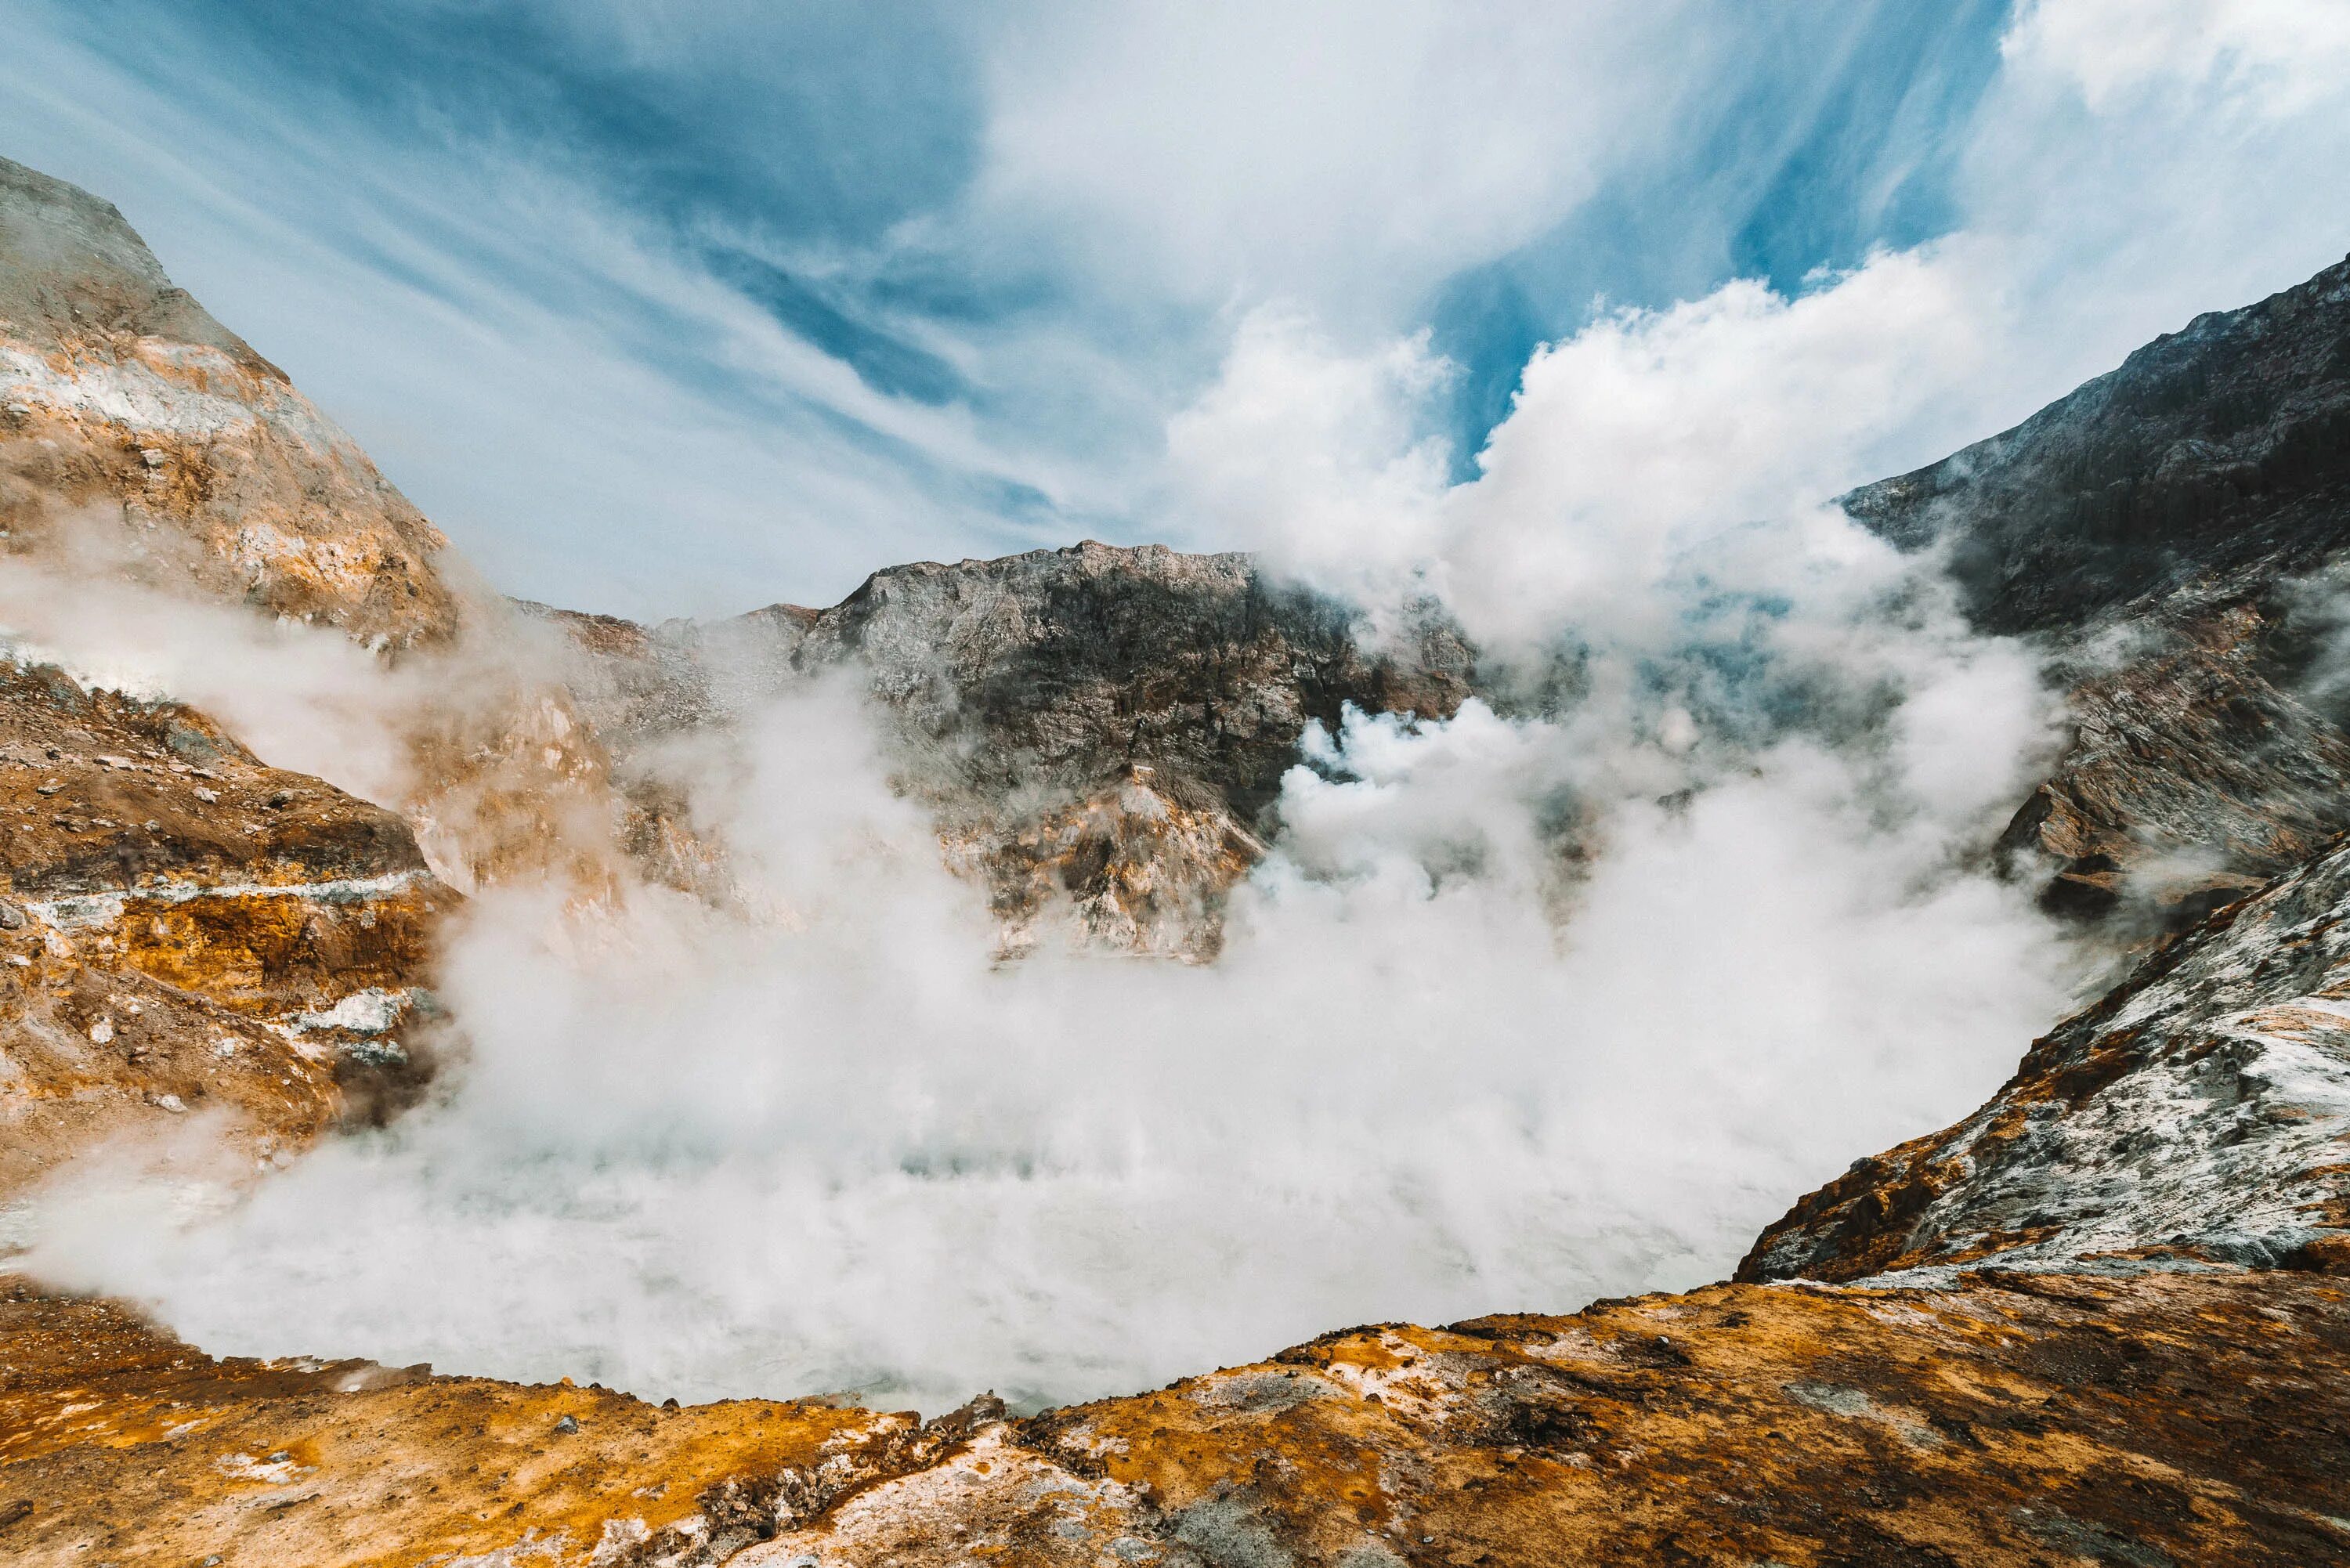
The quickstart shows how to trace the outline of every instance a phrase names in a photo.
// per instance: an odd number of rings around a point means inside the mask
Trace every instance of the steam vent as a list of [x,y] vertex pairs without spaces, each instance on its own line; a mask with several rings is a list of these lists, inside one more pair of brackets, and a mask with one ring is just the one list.
[[2350,234],[2350,33],[2328,5],[2026,4],[1597,16],[1526,7],[1222,15],[697,8],[152,6],[151,29],[30,5],[0,145],[113,192],[251,342],[197,303],[105,198],[0,157],[0,1563],[29,1568],[1555,1568],[1571,1563],[1904,1568],[2350,1564],[2350,260],[2322,267]]

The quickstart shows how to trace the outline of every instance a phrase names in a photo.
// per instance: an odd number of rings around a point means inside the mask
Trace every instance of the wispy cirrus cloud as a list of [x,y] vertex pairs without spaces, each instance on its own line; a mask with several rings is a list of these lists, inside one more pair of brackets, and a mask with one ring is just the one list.
[[838,597],[876,564],[1099,537],[1244,546],[1273,537],[1233,512],[1170,506],[1169,424],[1211,392],[1243,325],[1268,310],[1345,355],[1378,359],[1417,335],[1447,369],[1414,404],[1407,447],[1438,440],[1450,481],[1468,480],[1537,352],[1622,309],[1663,310],[1747,278],[1792,297],[1890,250],[1962,234],[2021,245],[2008,304],[2049,310],[2029,365],[1983,370],[1931,439],[1980,435],[2189,314],[2282,286],[2338,251],[2325,164],[2335,146],[2325,16],[2279,0],[2169,0],[2126,26],[2105,0],[1950,5],[1677,4],[1617,11],[1514,5],[892,7],[888,18],[837,8],[398,0],[325,11],[280,0],[79,7],[23,0],[0,147],[118,201],[185,284],[296,375],[503,587],[533,596],[648,616]]
[[[1930,47],[1886,50],[1890,7],[1749,10],[1699,2],[1612,16],[1510,5],[1185,8],[897,7],[885,26],[858,12],[730,4],[679,8],[405,0],[326,11],[269,1],[83,9],[32,0],[18,10],[21,63],[0,112],[9,152],[117,200],[184,283],[295,373],[500,582],[520,592],[645,614],[735,607],[746,597],[832,598],[883,561],[1155,533],[1165,421],[1211,382],[1239,317],[1277,301],[1361,346],[1431,320],[1483,403],[1454,410],[1456,446],[1471,450],[1530,346],[1527,322],[1464,315],[1465,279],[1584,223],[1632,254],[1670,209],[1711,233],[1751,230],[1760,209],[1853,212],[1816,259],[1877,234],[1889,173],[1965,94],[1805,89],[1816,62],[1940,79],[1951,51],[1990,57],[1988,31],[1934,27]],[[1581,324],[1599,286],[1621,303],[1663,304],[1731,275],[1737,248],[1714,245],[1563,280],[1537,315],[1545,334]]]

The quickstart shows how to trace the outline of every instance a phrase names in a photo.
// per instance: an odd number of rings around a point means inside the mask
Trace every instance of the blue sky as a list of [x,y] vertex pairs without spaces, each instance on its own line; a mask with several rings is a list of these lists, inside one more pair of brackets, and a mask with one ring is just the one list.
[[[1984,169],[2019,154],[2008,5],[1983,1],[1563,7],[1487,4],[1118,6],[396,0],[328,6],[296,0],[8,1],[24,57],[0,91],[0,151],[116,200],[182,281],[338,417],[501,587],[638,616],[728,609],[778,597],[829,602],[876,565],[1101,537],[1248,545],[1241,526],[1168,504],[1168,424],[1212,388],[1252,311],[1292,311],[1336,355],[1415,338],[1448,368],[1411,416],[1465,481],[1537,345],[1570,337],[1601,313],[1697,299],[1739,277],[1796,296],[1866,260],[1981,225],[2012,182]],[[2175,286],[1982,403],[1982,418],[2048,390],[2184,298],[2219,306],[2326,252],[2297,231],[2251,265],[2180,270]],[[2119,155],[2153,122],[2081,123],[2082,167]],[[2084,267],[2121,242],[2090,234]]]

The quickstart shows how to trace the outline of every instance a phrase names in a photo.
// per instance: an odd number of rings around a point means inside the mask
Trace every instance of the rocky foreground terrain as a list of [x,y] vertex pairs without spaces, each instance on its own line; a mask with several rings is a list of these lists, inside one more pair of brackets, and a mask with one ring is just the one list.
[[[2075,738],[2001,842],[2010,870],[2129,960],[2116,989],[2030,1046],[2014,1078],[1960,1126],[1858,1162],[1766,1231],[1731,1283],[1549,1315],[1357,1328],[1158,1391],[1014,1418],[987,1399],[932,1420],[811,1400],[658,1407],[600,1387],[529,1386],[345,1361],[218,1362],[118,1303],[66,1298],[17,1277],[0,1300],[0,1560],[54,1564],[1066,1563],[2312,1563],[2350,1560],[2350,797],[2325,582],[2350,526],[2350,269],[2241,311],[2206,317],[2002,437],[1846,500],[1854,514],[1908,546],[1946,550],[1982,626],[2030,635],[2073,691]],[[0,162],[0,566],[332,627],[383,660],[409,784],[380,804],[276,767],[184,703],[109,691],[20,648],[0,678],[0,1202],[121,1134],[192,1127],[255,1178],[351,1119],[390,1116],[430,1085],[434,954],[474,887],[550,875],[584,904],[625,898],[631,877],[728,897],[727,846],[655,766],[664,748],[756,722],[759,704],[810,680],[846,680],[879,699],[899,786],[932,811],[949,860],[987,887],[1013,954],[1045,940],[1208,961],[1219,898],[1263,853],[1266,805],[1305,724],[1340,707],[1444,715],[1477,688],[1474,651],[1433,611],[1407,646],[1365,646],[1345,609],[1267,581],[1247,559],[1097,546],[879,573],[841,606],[652,628],[489,599],[343,433],[169,281],[118,213],[88,194]]]
[[602,1389],[504,1384],[353,1364],[213,1362],[111,1304],[19,1295],[0,1305],[10,1367],[0,1396],[0,1512],[14,1563],[475,1563],[888,1564],[1695,1563],[2323,1563],[2350,1557],[2349,1291],[2339,1274],[2161,1271],[2136,1273],[1985,1272],[1939,1284],[1727,1285],[1548,1315],[1341,1330],[1260,1363],[1182,1380],[1163,1390],[1010,1420],[986,1401],[938,1419],[756,1400],[664,1410]]

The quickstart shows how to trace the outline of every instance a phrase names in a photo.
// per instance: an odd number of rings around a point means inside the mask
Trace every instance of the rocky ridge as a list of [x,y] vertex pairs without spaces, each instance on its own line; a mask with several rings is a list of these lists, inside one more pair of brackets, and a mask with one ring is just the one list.
[[1129,952],[1212,957],[1222,895],[1263,857],[1270,805],[1308,723],[1335,724],[1343,707],[1446,718],[1471,691],[1475,658],[1458,630],[1431,612],[1406,648],[1366,649],[1348,607],[1267,578],[1245,555],[1187,556],[1159,546],[1122,548],[1090,543],[992,560],[918,564],[879,571],[841,604],[819,611],[779,604],[719,623],[671,623],[657,628],[528,607],[568,633],[579,661],[571,686],[651,814],[680,809],[641,762],[669,738],[748,722],[763,703],[826,676],[853,678],[885,715],[900,786],[931,808],[951,864],[985,884],[1009,951],[1024,950],[1058,920],[1069,940]]
[[2199,318],[2018,426],[1931,467],[1846,496],[1852,514],[1902,544],[1946,548],[1982,627],[2026,631],[2074,683],[2073,744],[2008,828],[2002,850],[2044,878],[2044,903],[2091,919],[2137,915],[2165,936],[2117,989],[2033,1044],[2013,1079],[1961,1124],[1861,1161],[1763,1233],[1738,1276],[1842,1278],[1981,1262],[2044,1268],[2146,1255],[2280,1264],[2338,1254],[2350,1217],[2350,1044],[2338,1031],[2335,924],[2350,903],[2341,835],[2350,825],[2350,739],[2326,709],[2320,652],[2333,613],[2326,576],[2350,518],[2350,262],[2259,304]]
[[176,286],[114,207],[73,187],[0,159],[0,568],[25,574],[35,602],[103,586],[103,616],[172,616],[177,606],[242,606],[271,620],[317,623],[375,652],[386,675],[382,725],[413,760],[405,815],[261,761],[206,714],[85,684],[9,627],[0,661],[0,940],[12,950],[0,981],[0,1116],[11,1130],[0,1160],[0,1200],[77,1155],[194,1123],[238,1155],[281,1159],[343,1118],[377,1114],[414,1096],[429,1053],[430,981],[439,925],[462,901],[450,887],[595,857],[597,830],[615,816],[592,738],[567,718],[567,696],[495,647],[504,607],[465,589],[440,535],[279,371]]
[[2146,610],[2181,591],[2228,582],[2256,586],[2314,568],[2350,541],[2350,259],[2242,309],[2205,314],[2014,427],[1925,468],[1853,491],[1841,501],[1851,516],[1907,548],[1941,544],[1981,624],[2001,632],[2073,632],[2118,609]]
[[2076,738],[2050,779],[2020,810],[2002,848],[2043,880],[2052,909],[2173,930],[2295,864],[2350,822],[2350,740],[2337,713],[2303,698],[2314,650],[2303,578],[2333,560],[2350,536],[2350,260],[2293,287],[2239,310],[2206,314],[2014,427],[1919,471],[1858,489],[1841,499],[1849,514],[1903,547],[1942,551],[1981,628],[2031,637],[2069,691]]
[[[25,1563],[1548,1563],[1567,1557],[1752,1563],[2350,1562],[2350,1061],[2342,1033],[2341,731],[2300,679],[2292,584],[2336,550],[2342,268],[2272,302],[2201,321],[2009,434],[1849,503],[1898,540],[1950,549],[1984,626],[2029,632],[2074,679],[2079,738],[2008,835],[2010,857],[2048,856],[2053,899],[2090,916],[2150,906],[2160,937],[2115,992],[2036,1044],[2013,1082],[1964,1124],[1860,1164],[1764,1234],[1735,1283],[1548,1316],[1359,1328],[1160,1391],[1012,1420],[986,1400],[936,1421],[796,1401],[656,1409],[620,1395],[313,1362],[214,1362],[119,1307],[14,1287],[0,1306],[0,1547]],[[452,901],[425,852],[489,871],[595,861],[604,835],[685,877],[718,857],[641,763],[671,735],[727,727],[791,683],[847,673],[882,701],[904,771],[1017,935],[1066,907],[1087,940],[1204,957],[1217,894],[1253,859],[1261,811],[1305,724],[1340,705],[1450,712],[1473,675],[1468,649],[1435,622],[1414,649],[1364,652],[1340,611],[1269,587],[1244,559],[1087,547],[889,571],[830,611],[776,607],[721,627],[647,628],[548,611],[574,647],[567,688],[521,683],[421,734],[410,820],[255,760],[209,720],[16,664],[0,693],[0,840],[8,840],[0,1007],[9,1189],[132,1120],[162,1126],[209,1095],[267,1160],[352,1111],[353,1086],[414,1032],[383,1009],[427,980],[432,922]],[[16,171],[3,254],[11,414],[5,500],[37,560],[78,538],[161,538],[131,569],[177,562],[181,589],[321,619],[408,659],[463,651],[496,617],[429,612],[431,550],[334,451],[264,428],[292,390],[168,285],[110,207]],[[41,388],[124,376],[182,412],[215,395],[245,408],[218,491],[182,494],[116,404]],[[339,498],[237,556],[241,506],[267,521],[276,490],[235,491],[240,441]]]
[[7,556],[103,562],[212,597],[244,600],[273,614],[328,622],[364,642],[393,647],[448,639],[457,628],[458,600],[436,565],[446,541],[378,472],[364,453],[268,362],[173,285],[116,208],[72,186],[0,158],[0,531]]
[[109,202],[0,158],[0,562],[47,569],[57,580],[133,585],[170,602],[243,605],[273,618],[328,626],[421,677],[385,701],[384,722],[413,753],[411,793],[399,801],[441,877],[463,888],[558,870],[588,892],[608,891],[626,808],[609,791],[605,755],[561,686],[519,657],[509,607],[476,587],[442,535],[284,374],[172,282],[142,240]]
[[230,1109],[224,1137],[265,1159],[298,1147],[345,1114],[409,1092],[421,1066],[434,926],[458,899],[430,873],[404,821],[311,778],[267,767],[205,717],[182,706],[88,691],[54,667],[0,664],[0,945],[7,950],[0,982],[0,1196],[19,1189],[68,1156],[194,1111]]

